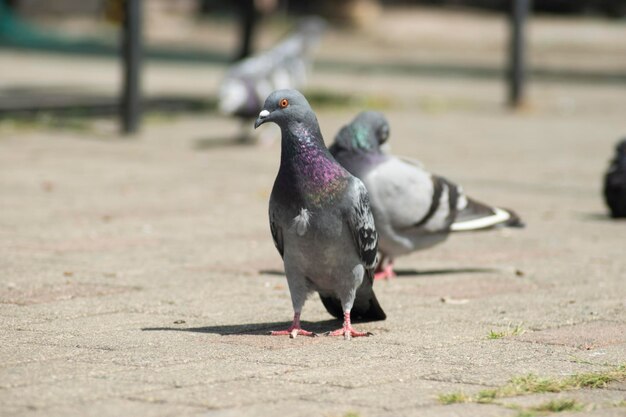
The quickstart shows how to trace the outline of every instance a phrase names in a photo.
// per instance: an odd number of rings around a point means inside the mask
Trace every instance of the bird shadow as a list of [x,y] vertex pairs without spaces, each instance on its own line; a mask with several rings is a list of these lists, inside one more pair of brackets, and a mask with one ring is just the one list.
[[395,269],[396,277],[430,276],[445,275],[463,274],[472,273],[494,273],[501,272],[501,270],[497,268],[466,267],[460,268],[452,268],[430,269],[419,270],[413,269]]
[[[140,329],[143,331],[168,331],[189,332],[209,334],[217,334],[222,336],[235,335],[267,335],[274,330],[285,330],[293,323],[289,322],[266,322],[264,323],[253,323],[229,325],[224,325],[200,327],[149,327]],[[338,328],[338,320],[326,320],[318,322],[302,322],[302,327],[315,333],[323,333],[334,330]]]
[[285,276],[285,275],[284,271],[280,270],[266,269],[268,270],[259,270],[259,274],[262,275],[281,276]]
[[626,222],[626,218],[615,218],[607,213],[594,212],[592,213],[579,213],[578,216],[581,220],[585,221],[606,222]]
[[[495,268],[467,267],[462,267],[460,268],[452,268],[430,269],[419,270],[413,269],[395,269],[394,271],[397,277],[412,277],[427,276],[448,275],[472,273],[494,273],[501,272],[501,269]],[[280,270],[266,269],[268,270],[260,270],[259,274],[263,275],[278,276],[285,276],[284,271]]]

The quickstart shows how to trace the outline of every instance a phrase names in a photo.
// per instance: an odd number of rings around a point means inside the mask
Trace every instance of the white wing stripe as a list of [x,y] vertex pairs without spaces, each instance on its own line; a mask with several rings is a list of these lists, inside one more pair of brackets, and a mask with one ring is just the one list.
[[493,215],[476,219],[455,223],[452,224],[450,230],[453,231],[465,231],[476,230],[485,228],[493,226],[497,224],[502,223],[510,219],[511,215],[507,211],[494,207],[495,212]]

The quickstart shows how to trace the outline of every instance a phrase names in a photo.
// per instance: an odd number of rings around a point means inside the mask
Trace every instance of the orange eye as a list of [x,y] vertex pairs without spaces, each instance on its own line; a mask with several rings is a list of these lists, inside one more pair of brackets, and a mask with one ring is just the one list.
[[280,108],[282,109],[286,108],[289,104],[289,102],[288,100],[284,98],[285,99],[280,100],[279,105]]

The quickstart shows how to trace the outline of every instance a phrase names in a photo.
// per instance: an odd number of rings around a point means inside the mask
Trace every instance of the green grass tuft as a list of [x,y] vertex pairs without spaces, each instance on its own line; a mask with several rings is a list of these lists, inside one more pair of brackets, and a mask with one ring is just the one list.
[[468,402],[472,400],[472,398],[468,396],[461,392],[455,392],[453,393],[443,394],[439,395],[438,399],[440,403],[446,405],[458,403],[463,403]]
[[[497,388],[480,391],[477,395],[470,397],[462,393],[458,393],[443,394],[439,395],[439,401],[443,404],[450,404],[462,402],[493,403],[496,399],[541,393],[556,393],[564,391],[575,390],[584,388],[593,389],[605,388],[611,382],[626,381],[626,365],[622,365],[613,369],[603,372],[577,374],[562,378],[550,378],[542,377],[532,374],[512,378],[507,384]],[[558,399],[548,404],[552,404],[556,408]],[[529,412],[540,411],[544,410],[529,409]]]
[[518,410],[518,413],[516,417],[534,417],[543,416],[566,411],[575,412],[583,410],[583,405],[572,399],[556,399],[534,406],[525,408],[517,406],[509,405],[509,407]]
[[493,330],[490,330],[490,331],[487,338],[490,339],[498,339],[502,338],[506,336],[506,333],[504,332],[497,332]]
[[530,407],[531,410],[542,412],[553,412],[574,411],[578,411],[582,410],[583,406],[575,400],[571,399],[556,399],[539,405],[534,407]]
[[480,391],[477,395],[476,400],[479,403],[488,403],[493,402],[493,400],[497,397],[497,393],[498,393],[496,389],[491,389],[489,390],[484,390]]
[[517,336],[526,333],[522,323],[519,324],[512,327],[510,323],[507,327],[506,330],[498,332],[491,329],[487,337],[489,339],[500,339],[506,337],[513,336]]

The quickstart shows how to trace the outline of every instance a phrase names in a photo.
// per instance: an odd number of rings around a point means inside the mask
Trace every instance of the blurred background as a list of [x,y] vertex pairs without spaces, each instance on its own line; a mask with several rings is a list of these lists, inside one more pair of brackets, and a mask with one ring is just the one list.
[[[225,75],[238,59],[268,50],[291,34],[302,16],[319,15],[329,23],[307,65],[313,63],[302,86],[314,105],[384,109],[393,106],[410,106],[429,113],[452,108],[497,108],[512,104],[515,108],[569,112],[589,106],[591,111],[598,108],[584,99],[587,94],[605,94],[606,111],[624,111],[626,75],[626,26],[624,19],[626,0],[543,0],[527,1],[483,0],[444,0],[400,1],[355,0],[304,2],[280,0],[243,0],[227,2],[214,0],[58,0],[4,0],[0,1],[0,119],[38,120],[50,125],[78,125],[95,116],[102,126],[119,121],[114,117],[124,111],[124,90],[129,88],[124,63],[130,62],[122,52],[124,34],[134,29],[141,42],[136,57],[135,93],[143,105],[133,108],[139,121],[120,122],[122,130],[135,131],[144,115],[158,117],[176,112],[216,113]],[[512,98],[510,81],[513,41],[512,9],[515,2],[532,9],[521,23],[520,53],[522,57],[520,97]],[[137,3],[137,26],[123,29],[129,3]],[[580,91],[586,84],[599,87],[593,91]]]

